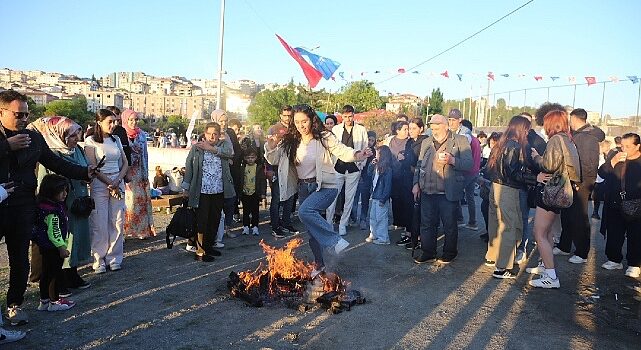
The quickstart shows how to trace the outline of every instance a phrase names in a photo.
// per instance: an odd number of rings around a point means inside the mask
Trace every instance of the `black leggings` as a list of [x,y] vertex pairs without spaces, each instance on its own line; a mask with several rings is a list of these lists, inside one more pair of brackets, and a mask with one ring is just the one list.
[[59,299],[59,294],[58,292],[63,285],[63,274],[62,269],[63,261],[58,250],[54,248],[55,249],[40,249],[40,253],[42,257],[42,268],[39,285],[40,295],[40,299],[50,299],[51,301],[55,301]]
[[198,245],[207,252],[209,252],[214,241],[219,225],[224,203],[224,197],[223,193],[217,194],[202,194],[201,192],[199,200],[199,205],[196,212],[197,233],[203,235],[202,242],[198,242]]

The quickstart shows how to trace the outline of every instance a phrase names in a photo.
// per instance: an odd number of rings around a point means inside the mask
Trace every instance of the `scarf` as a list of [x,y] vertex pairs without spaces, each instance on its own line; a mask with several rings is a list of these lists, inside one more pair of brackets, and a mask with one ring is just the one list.
[[72,155],[76,148],[68,148],[67,143],[68,139],[82,129],[80,125],[65,116],[41,117],[28,125],[26,128],[39,132],[43,137],[50,149],[54,150],[66,155]]
[[408,140],[409,139],[400,139],[396,137],[393,137],[390,141],[389,146],[392,153],[395,159],[398,155],[401,152],[405,150],[406,144]]
[[130,128],[128,124],[128,120],[131,116],[136,117],[137,113],[131,109],[127,109],[121,113],[121,122],[122,126],[126,131],[127,135],[129,139],[136,139],[138,135],[139,135],[141,130],[140,128],[136,126],[135,128]]

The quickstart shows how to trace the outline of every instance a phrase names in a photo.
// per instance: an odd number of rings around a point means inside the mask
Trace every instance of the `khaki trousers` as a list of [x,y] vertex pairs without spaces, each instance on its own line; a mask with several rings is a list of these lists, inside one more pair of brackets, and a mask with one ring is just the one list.
[[497,269],[513,269],[517,246],[519,245],[523,235],[521,211],[519,201],[519,190],[514,188],[502,185],[492,182],[489,199],[489,215],[488,232],[489,238],[486,256],[486,260],[495,261]]

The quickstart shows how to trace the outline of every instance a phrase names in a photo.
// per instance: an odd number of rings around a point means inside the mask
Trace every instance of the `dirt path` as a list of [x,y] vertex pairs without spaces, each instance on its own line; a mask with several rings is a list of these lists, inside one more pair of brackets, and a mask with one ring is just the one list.
[[[165,349],[241,348],[254,349],[321,349],[334,348],[357,349],[542,349],[639,349],[641,328],[640,294],[631,288],[640,287],[640,281],[625,277],[622,271],[607,271],[599,267],[605,260],[603,237],[596,233],[588,263],[579,266],[568,263],[566,259],[557,259],[562,286],[561,290],[534,290],[527,286],[529,275],[523,272],[514,281],[499,281],[491,277],[492,269],[483,265],[485,247],[477,232],[461,230],[459,237],[459,257],[449,265],[416,265],[410,259],[410,252],[394,245],[380,246],[364,243],[365,232],[353,227],[345,238],[351,242],[350,248],[334,266],[339,273],[365,294],[369,302],[336,316],[320,311],[301,313],[281,305],[253,309],[227,295],[226,283],[229,272],[255,268],[263,256],[256,237],[246,236],[227,240],[222,256],[212,263],[195,262],[182,243],[171,250],[166,249],[163,236],[144,241],[126,241],[126,257],[121,271],[94,276],[87,267],[82,270],[93,286],[72,296],[78,304],[73,310],[51,313],[35,311],[37,300],[36,288],[30,286],[28,302],[24,305],[31,317],[26,340],[4,347],[8,349],[98,349],[114,348]],[[261,237],[270,244],[283,245],[287,239],[273,239],[267,224],[261,224]],[[0,293],[5,293],[7,282],[6,260],[0,260]],[[157,227],[164,227],[170,216],[156,214]],[[306,244],[298,255],[311,260],[311,252]],[[4,245],[0,245],[0,258],[5,259]],[[392,232],[392,240],[398,239],[398,232]],[[529,264],[534,265],[536,252]]]

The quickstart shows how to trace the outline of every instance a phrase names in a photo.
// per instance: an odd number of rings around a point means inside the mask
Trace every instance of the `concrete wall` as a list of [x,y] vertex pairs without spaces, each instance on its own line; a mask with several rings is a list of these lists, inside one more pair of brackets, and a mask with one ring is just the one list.
[[159,165],[162,166],[163,172],[170,170],[174,167],[184,167],[189,150],[181,148],[164,148],[148,147],[149,159],[149,176],[150,182],[152,185],[155,174],[155,167]]

